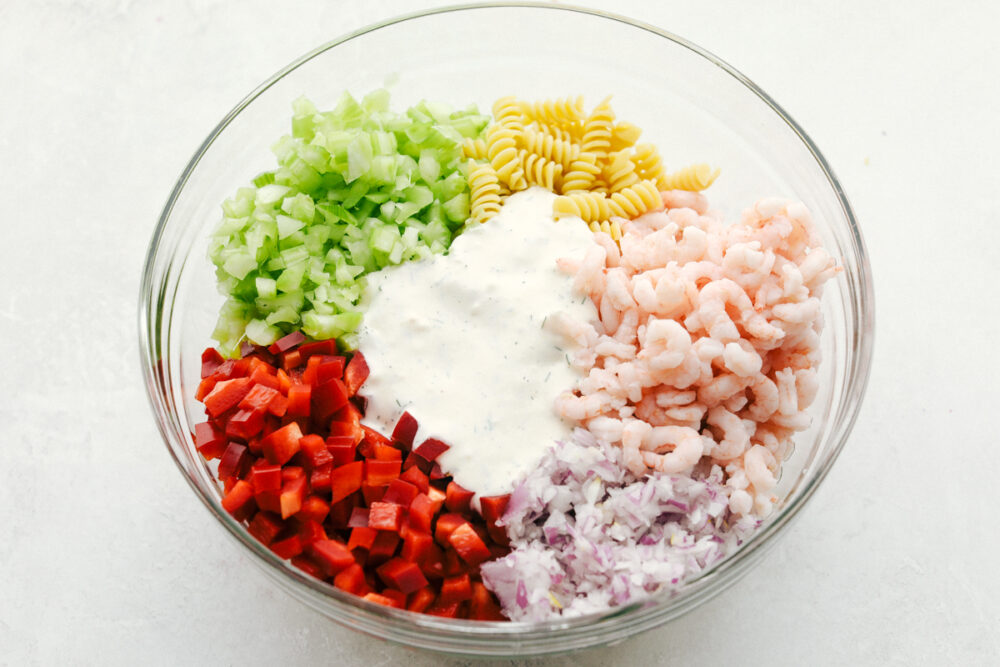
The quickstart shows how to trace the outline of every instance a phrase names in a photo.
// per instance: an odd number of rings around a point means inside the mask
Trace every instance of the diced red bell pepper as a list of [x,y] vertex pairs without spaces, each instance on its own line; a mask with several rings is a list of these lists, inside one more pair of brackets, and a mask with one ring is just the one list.
[[337,341],[331,338],[318,341],[314,341],[303,344],[298,349],[303,358],[308,358],[314,355],[337,355]]
[[330,507],[329,503],[315,495],[313,495],[306,498],[296,516],[303,520],[310,520],[322,523],[329,513]]
[[397,599],[385,596],[385,595],[373,592],[369,592],[363,596],[363,599],[372,602],[391,607],[404,608]]
[[435,525],[435,541],[445,547],[449,546],[449,540],[452,533],[459,527],[464,525],[468,525],[468,520],[460,515],[453,513],[444,513],[439,516]]
[[332,454],[334,465],[341,466],[354,461],[357,448],[357,446],[352,437],[346,436],[331,436],[326,439],[327,450]]
[[290,387],[287,394],[287,405],[285,415],[292,417],[309,417],[311,407],[312,385],[293,383]]
[[194,397],[197,401],[203,401],[206,396],[213,390],[215,386],[220,380],[219,375],[212,375],[201,380],[196,390]]
[[326,422],[341,408],[349,404],[347,391],[343,382],[337,378],[331,378],[324,382],[312,385],[311,408],[311,414],[318,423]]
[[369,551],[368,562],[374,565],[384,562],[393,556],[400,541],[400,537],[397,533],[386,531],[378,531],[376,536]]
[[251,389],[252,381],[248,378],[241,377],[218,382],[209,394],[203,400],[207,413],[213,418],[218,416],[237,405]]
[[347,548],[352,551],[356,548],[361,548],[369,550],[378,534],[377,530],[363,526],[358,526],[351,529],[351,533],[348,543]]
[[327,463],[312,470],[309,477],[309,483],[311,490],[315,493],[326,494],[330,492],[331,488],[331,479],[333,467],[333,463]]
[[336,502],[345,498],[361,488],[365,462],[361,461],[355,461],[334,469],[331,475],[331,502]]
[[302,363],[302,354],[297,350],[291,350],[284,352],[280,355],[281,367],[286,371],[299,367]]
[[453,548],[445,548],[442,562],[443,568],[442,570],[445,577],[454,577],[463,574],[468,573],[469,569],[468,565],[461,559]]
[[444,579],[441,586],[440,599],[442,603],[446,604],[468,600],[473,597],[472,583],[468,573],[455,576]]
[[323,383],[333,378],[340,379],[343,377],[345,362],[345,358],[341,356],[335,356],[323,355],[323,360],[317,368],[316,375],[316,382]]
[[487,530],[492,540],[502,545],[509,545],[509,539],[506,530],[503,526],[497,525],[497,521],[502,517],[506,509],[510,499],[510,494],[495,496],[480,497],[479,501],[482,515],[486,524]]
[[327,534],[319,522],[312,520],[305,520],[300,525],[296,533],[299,537],[302,543],[304,548],[319,540],[324,540],[328,539]]
[[431,587],[425,587],[415,592],[411,595],[407,606],[407,610],[418,613],[424,612],[433,602],[436,597],[435,593]]
[[221,503],[224,509],[238,520],[243,520],[249,518],[253,513],[256,508],[252,486],[247,482],[239,479],[223,498]]
[[211,460],[220,457],[226,449],[228,442],[224,430],[219,428],[210,422],[204,422],[195,425],[194,430],[194,439],[195,445],[201,455],[207,460]]
[[252,410],[244,409],[240,409],[234,414],[230,418],[226,426],[226,433],[229,437],[242,439],[246,441],[261,432],[264,426],[264,413]]
[[348,363],[344,371],[344,381],[348,392],[350,396],[354,396],[369,376],[370,371],[362,352],[356,352]]
[[273,542],[269,547],[275,554],[284,559],[289,559],[299,555],[303,552],[303,546],[299,536],[296,534],[277,542]]
[[454,481],[450,481],[447,486],[446,491],[445,507],[451,512],[460,513],[468,513],[470,510],[470,504],[473,497],[474,493],[462,487]]
[[308,554],[320,567],[323,571],[325,576],[331,577],[355,563],[353,555],[346,545],[334,540],[327,539],[314,541],[308,548]]
[[263,384],[254,384],[245,397],[239,402],[238,407],[244,409],[260,412],[265,412],[273,399],[281,394],[277,389]]
[[280,512],[282,518],[285,519],[297,513],[301,510],[305,497],[307,486],[307,481],[304,476],[284,482],[279,496]]
[[415,467],[426,475],[431,470],[432,464],[421,456],[411,451],[407,456],[402,466],[402,470],[405,471]]
[[450,448],[447,444],[435,438],[428,438],[413,451],[418,455],[428,461],[434,461],[438,456],[446,451]]
[[403,507],[394,503],[382,502],[373,502],[369,508],[368,527],[379,530],[398,532],[402,522]]
[[268,407],[268,413],[277,417],[282,417],[287,413],[288,400],[286,396],[279,393],[271,402]]
[[289,461],[299,450],[299,442],[302,437],[301,429],[296,422],[291,422],[271,433],[261,441],[262,451],[265,457],[272,463],[283,465]]
[[420,469],[415,466],[405,470],[400,474],[400,479],[409,483],[416,487],[420,493],[427,493],[429,486],[429,479],[427,475],[423,473]]
[[220,479],[235,476],[240,478],[244,477],[251,463],[251,457],[246,446],[235,442],[230,442],[221,457],[218,469],[218,475]]
[[470,620],[493,621],[503,621],[508,620],[502,615],[500,607],[493,594],[480,582],[472,582],[472,595],[468,607],[468,617]]
[[276,373],[276,377],[279,383],[279,391],[286,396],[291,386],[291,378],[283,368],[279,368]]
[[434,506],[434,513],[437,514],[443,506],[446,499],[446,495],[445,492],[431,485],[426,493],[426,494]]
[[458,617],[459,613],[459,609],[462,603],[458,602],[447,604],[437,601],[424,611],[425,614],[441,617],[452,618]]
[[431,548],[434,544],[433,538],[430,533],[411,529],[403,540],[403,545],[401,553],[401,557],[408,561],[422,564],[431,552]]
[[225,360],[215,348],[206,348],[201,355],[201,378],[206,378],[213,374]]
[[382,501],[389,485],[374,485],[364,482],[361,488],[365,504],[369,506],[373,503]]
[[428,474],[430,480],[433,481],[444,479],[448,476],[442,471],[440,465],[436,462],[434,462],[431,467],[431,469]]
[[273,354],[281,354],[293,348],[303,342],[306,337],[300,330],[286,335],[271,344],[267,349]]
[[333,462],[333,457],[328,450],[325,440],[318,435],[314,434],[303,435],[299,442],[300,450],[305,458],[306,464],[309,469],[314,469],[326,464]]
[[320,567],[310,558],[302,554],[291,557],[290,562],[294,566],[313,577],[319,579],[323,579],[323,573]]
[[401,444],[407,449],[412,447],[413,441],[418,429],[418,423],[414,417],[408,412],[404,412],[400,417],[397,422],[392,433],[392,440]]
[[364,434],[360,423],[361,415],[357,407],[350,402],[331,416],[331,422],[329,428],[329,436],[348,436],[352,438],[355,445],[362,441]]
[[352,528],[359,527],[367,527],[369,518],[369,509],[365,507],[355,507],[348,522],[348,527]]
[[393,601],[393,606],[397,608],[406,609],[407,595],[401,591],[395,589],[387,588],[381,591],[380,594],[384,597],[388,598]]
[[330,511],[326,522],[328,526],[335,530],[346,530],[348,527],[348,522],[354,508],[359,504],[359,500],[356,493],[355,493],[331,504]]
[[419,492],[416,486],[400,479],[394,479],[389,483],[388,488],[382,500],[387,503],[394,503],[406,507],[410,505]]
[[252,483],[255,492],[270,491],[279,491],[282,484],[282,476],[280,464],[272,464],[266,460],[260,459],[252,465],[247,479]]
[[434,504],[427,495],[421,493],[416,496],[410,504],[409,511],[409,522],[413,528],[430,533],[432,529],[433,518],[436,512]]
[[402,464],[402,453],[399,449],[387,444],[376,443],[374,446],[373,457],[375,460],[386,461],[398,461]]
[[467,563],[474,566],[490,558],[491,555],[489,549],[470,524],[466,523],[454,529],[448,537],[448,541],[462,559]]
[[280,393],[280,383],[276,375],[276,370],[269,366],[262,366],[254,370],[250,377],[255,386],[260,386],[272,389]]
[[316,369],[322,361],[322,356],[315,356],[309,358],[306,363],[306,367],[302,374],[302,383],[311,385],[316,383]]
[[401,461],[382,461],[369,459],[364,462],[365,466],[365,481],[372,485],[387,485],[393,480],[399,478],[401,466]]
[[415,591],[428,585],[427,579],[421,571],[417,564],[397,557],[388,561],[376,569],[378,576],[390,587],[395,588],[407,594]]
[[284,522],[279,518],[267,512],[260,511],[255,514],[248,526],[248,531],[252,535],[265,546],[270,545],[273,541],[284,528]]
[[339,572],[334,578],[333,584],[337,588],[356,595],[361,593],[367,586],[365,582],[365,574],[361,566],[355,562]]

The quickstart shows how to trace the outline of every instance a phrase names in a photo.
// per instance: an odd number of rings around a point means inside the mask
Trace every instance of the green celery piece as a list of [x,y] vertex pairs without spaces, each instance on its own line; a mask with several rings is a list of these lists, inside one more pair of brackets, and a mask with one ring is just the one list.
[[259,345],[269,345],[275,342],[283,333],[279,328],[269,325],[266,321],[259,319],[252,319],[246,324],[245,331],[247,338],[252,342]]

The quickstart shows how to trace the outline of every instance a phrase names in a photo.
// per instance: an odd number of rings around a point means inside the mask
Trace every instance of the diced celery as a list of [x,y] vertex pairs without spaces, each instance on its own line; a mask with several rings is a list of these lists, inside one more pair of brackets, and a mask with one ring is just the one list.
[[269,345],[274,342],[283,335],[282,331],[276,327],[269,325],[265,320],[254,319],[246,324],[245,332],[248,339],[252,342],[259,345]]
[[278,239],[284,239],[303,228],[307,224],[300,220],[283,215],[279,215],[276,217],[278,229]]
[[257,276],[255,279],[256,290],[259,297],[275,297],[277,293],[276,281],[270,278]]

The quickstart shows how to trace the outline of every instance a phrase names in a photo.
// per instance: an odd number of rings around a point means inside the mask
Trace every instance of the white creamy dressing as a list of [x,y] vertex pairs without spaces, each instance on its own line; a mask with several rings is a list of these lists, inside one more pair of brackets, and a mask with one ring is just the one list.
[[364,423],[388,435],[404,410],[415,417],[419,425],[415,446],[432,436],[451,446],[437,461],[462,486],[483,496],[508,493],[556,440],[570,437],[572,426],[557,416],[552,403],[558,394],[575,386],[581,376],[569,363],[573,350],[568,340],[543,328],[546,319],[560,312],[586,322],[597,318],[592,302],[572,288],[572,279],[556,267],[558,257],[581,257],[594,242],[592,234],[578,217],[553,220],[553,194],[540,187],[509,196],[498,216],[461,234],[452,244],[448,255],[412,262],[369,275],[364,301],[367,308],[358,339],[371,371],[361,392],[368,400]]

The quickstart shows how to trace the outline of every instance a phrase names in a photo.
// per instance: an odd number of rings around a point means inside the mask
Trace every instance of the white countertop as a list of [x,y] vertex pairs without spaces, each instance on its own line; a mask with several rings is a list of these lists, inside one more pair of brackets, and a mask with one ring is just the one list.
[[[268,75],[313,46],[378,19],[443,2],[380,0],[363,3],[211,0],[180,2],[13,0],[0,5],[0,278],[0,527],[0,664],[268,664],[433,665],[462,663],[396,647],[336,626],[283,594],[246,561],[194,497],[166,453],[148,408],[139,370],[135,310],[142,260],[160,208],[195,147],[229,108]],[[952,10],[933,2],[798,1],[670,3],[614,2],[616,11],[673,31],[718,54],[769,92],[811,135],[838,174],[855,207],[870,250],[877,298],[877,341],[870,387],[852,438],[824,484],[791,530],[762,563],[731,589],[681,619],[616,646],[551,660],[559,665],[657,664],[996,664],[1000,658],[1000,588],[996,434],[987,418],[1000,402],[997,332],[1000,327],[1000,101],[999,4],[982,0]]]

